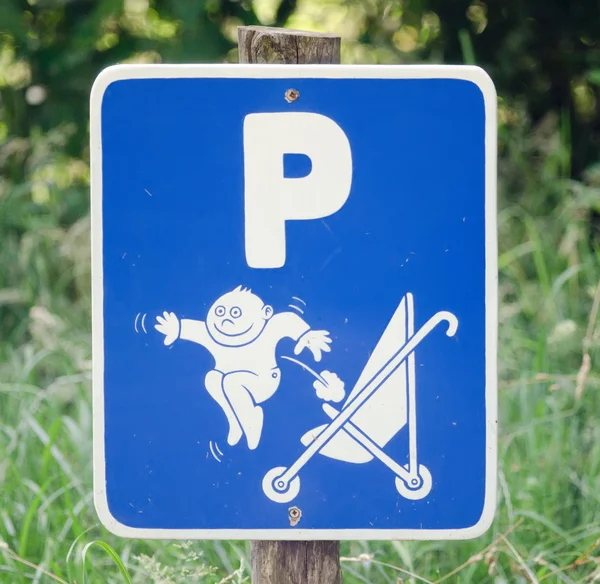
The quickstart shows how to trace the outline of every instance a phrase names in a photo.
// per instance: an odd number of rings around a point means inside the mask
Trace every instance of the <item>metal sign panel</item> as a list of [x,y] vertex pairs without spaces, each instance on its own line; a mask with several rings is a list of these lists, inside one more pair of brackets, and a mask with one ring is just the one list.
[[[496,96],[491,80],[479,68],[442,66],[117,66],[101,73],[92,92],[92,177],[95,503],[105,527],[122,536],[160,538],[347,539],[457,539],[478,536],[491,524],[495,508],[497,399]],[[291,88],[298,92],[296,101],[285,100]]]

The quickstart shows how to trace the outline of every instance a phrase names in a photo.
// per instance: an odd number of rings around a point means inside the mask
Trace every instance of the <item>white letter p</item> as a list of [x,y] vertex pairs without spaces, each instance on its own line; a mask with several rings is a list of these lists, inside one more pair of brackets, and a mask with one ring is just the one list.
[[[350,146],[346,134],[333,120],[322,114],[292,112],[248,114],[244,121],[245,203],[245,247],[247,264],[253,268],[280,268],[286,263],[285,220],[305,220],[327,217],[340,209],[349,196],[352,179],[352,162]],[[312,163],[312,170],[307,176],[300,178],[284,178],[283,154],[303,154],[309,157]]]

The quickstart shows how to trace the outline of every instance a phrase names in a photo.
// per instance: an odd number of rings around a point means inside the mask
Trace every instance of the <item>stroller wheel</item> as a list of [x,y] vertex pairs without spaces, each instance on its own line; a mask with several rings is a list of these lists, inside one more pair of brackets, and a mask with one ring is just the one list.
[[286,471],[287,467],[275,467],[265,474],[262,484],[263,490],[266,496],[273,501],[279,503],[286,503],[291,501],[298,495],[300,488],[300,478],[297,476],[286,484],[283,480],[279,480]]
[[[432,486],[432,476],[428,469],[423,465],[419,465],[419,478],[418,483],[413,486],[409,483],[404,482],[400,477],[396,477],[395,482],[396,488],[400,495],[405,498],[411,500],[419,500],[425,498],[430,493]],[[408,464],[404,466],[408,471]]]

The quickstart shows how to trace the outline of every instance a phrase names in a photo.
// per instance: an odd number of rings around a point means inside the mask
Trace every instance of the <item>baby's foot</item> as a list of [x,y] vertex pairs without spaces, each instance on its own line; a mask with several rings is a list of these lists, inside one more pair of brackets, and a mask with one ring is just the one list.
[[241,439],[243,434],[241,427],[236,418],[229,418],[230,426],[227,441],[230,446],[234,446],[239,443],[240,439]]
[[252,450],[256,449],[260,441],[264,419],[264,415],[262,407],[256,405],[253,409],[251,415],[249,412],[245,425],[245,431],[249,449]]

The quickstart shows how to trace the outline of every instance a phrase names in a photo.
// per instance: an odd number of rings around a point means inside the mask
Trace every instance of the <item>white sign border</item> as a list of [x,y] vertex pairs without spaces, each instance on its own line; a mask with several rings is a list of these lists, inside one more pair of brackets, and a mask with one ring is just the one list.
[[[102,71],[93,85],[90,104],[92,280],[93,413],[93,462],[94,504],[101,523],[111,532],[120,537],[170,540],[191,539],[235,540],[462,540],[475,538],[486,532],[494,520],[497,494],[497,414],[498,408],[497,385],[498,290],[497,233],[497,94],[492,80],[484,70],[476,66],[432,65],[257,65],[211,64],[207,65],[115,65]],[[485,141],[486,301],[486,488],[483,512],[478,522],[469,528],[432,530],[406,529],[169,529],[136,528],[125,525],[112,516],[107,500],[105,466],[103,288],[102,227],[102,157],[101,112],[104,93],[112,82],[123,80],[152,78],[277,78],[396,79],[454,79],[472,82],[482,91],[485,107]]]

